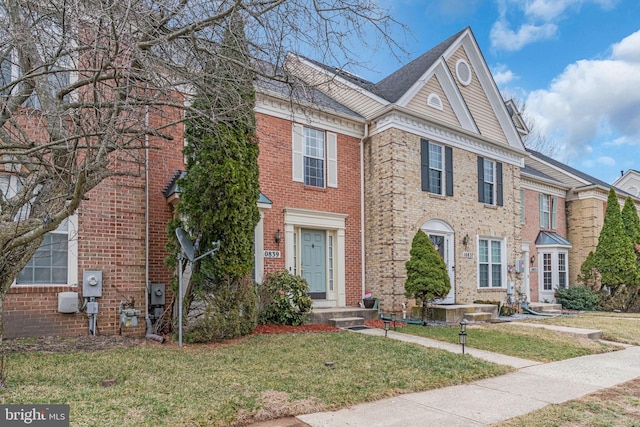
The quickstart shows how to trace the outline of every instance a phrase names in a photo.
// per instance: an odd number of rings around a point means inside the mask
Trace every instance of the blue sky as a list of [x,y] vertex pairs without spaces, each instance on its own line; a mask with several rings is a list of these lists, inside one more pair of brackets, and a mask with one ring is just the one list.
[[411,28],[412,36],[397,39],[410,56],[399,61],[383,49],[363,56],[372,71],[358,69],[353,71],[372,81],[377,82],[401,66],[467,26],[471,27],[499,88],[505,94],[525,102],[527,113],[554,148],[553,157],[602,180],[611,183],[620,176],[620,170],[640,169],[640,0],[378,0],[381,5],[390,9],[393,17]]

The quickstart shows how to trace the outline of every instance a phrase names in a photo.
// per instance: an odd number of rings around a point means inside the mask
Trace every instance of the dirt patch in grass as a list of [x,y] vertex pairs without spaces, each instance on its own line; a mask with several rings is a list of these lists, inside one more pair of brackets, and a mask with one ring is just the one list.
[[315,399],[309,399],[291,400],[290,395],[286,392],[270,390],[266,390],[261,393],[262,408],[252,414],[245,415],[240,413],[237,421],[233,424],[239,426],[244,426],[267,421],[274,421],[280,419],[289,420],[292,416],[322,411],[327,408]]
[[[63,353],[75,351],[99,351],[120,348],[127,348],[151,346],[176,346],[177,342],[169,340],[164,344],[141,337],[137,337],[113,335],[97,335],[93,336],[65,337],[56,336],[18,338],[5,340],[0,343],[0,354],[5,354],[31,352]],[[269,325],[258,325],[252,334],[310,333],[319,332],[330,332],[337,331],[341,329],[325,324],[312,324],[296,326],[267,324]],[[231,343],[236,341],[234,339],[224,343]]]
[[75,351],[98,351],[119,348],[126,348],[148,346],[161,346],[159,342],[147,340],[141,337],[136,337],[113,335],[96,335],[94,336],[64,337],[56,336],[39,337],[17,338],[3,341],[0,344],[0,354],[5,354],[29,352],[38,352],[61,353]]

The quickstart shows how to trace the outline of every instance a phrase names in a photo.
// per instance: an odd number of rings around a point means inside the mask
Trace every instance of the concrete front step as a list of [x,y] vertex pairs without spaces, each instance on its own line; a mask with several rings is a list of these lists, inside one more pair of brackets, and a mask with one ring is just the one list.
[[467,312],[469,313],[464,313],[463,318],[469,322],[483,322],[488,321],[492,319],[492,313],[486,312]]
[[554,314],[562,314],[562,304],[548,303],[533,302],[529,304],[529,308],[534,311],[541,313]]
[[328,319],[328,323],[333,326],[341,328],[347,328],[357,326],[363,326],[365,321],[364,317],[341,317],[339,318],[334,318]]
[[310,316],[309,323],[314,324],[330,324],[329,319],[348,318],[359,317],[365,320],[372,320],[378,318],[378,309],[364,309],[356,307],[341,307],[339,308],[314,308]]

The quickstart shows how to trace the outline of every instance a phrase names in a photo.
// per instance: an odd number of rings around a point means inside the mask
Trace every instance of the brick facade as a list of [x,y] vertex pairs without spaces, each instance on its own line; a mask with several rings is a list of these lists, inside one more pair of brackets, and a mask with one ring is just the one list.
[[[285,229],[285,208],[293,208],[346,215],[344,235],[345,243],[345,288],[347,305],[356,305],[362,299],[361,227],[360,200],[360,166],[359,139],[341,134],[337,138],[338,156],[338,188],[319,188],[307,186],[292,179],[292,121],[262,114],[256,114],[260,152],[259,157],[260,178],[260,191],[272,201],[272,207],[264,212],[264,250],[280,250],[282,254],[281,258],[268,258],[264,260],[265,273],[284,270],[286,266]],[[280,243],[276,243],[274,237],[279,229],[283,236]]]
[[[435,220],[447,224],[453,231],[453,251],[455,295],[455,303],[464,304],[479,300],[502,301],[506,296],[506,287],[494,289],[480,289],[477,280],[477,243],[479,237],[504,239],[506,251],[504,258],[511,266],[520,255],[519,167],[503,163],[504,206],[490,206],[478,202],[477,187],[477,154],[453,147],[454,196],[440,196],[421,191],[420,170],[420,136],[396,129],[392,129],[371,137],[365,146],[366,244],[367,251],[366,268],[367,290],[382,298],[383,310],[399,311],[407,299],[404,295],[404,284],[406,277],[405,263],[409,258],[410,247],[414,235],[426,222]],[[515,274],[509,273],[506,281],[520,281]],[[463,257],[463,252],[474,254],[469,258]],[[466,247],[462,243],[466,235],[468,239]]]

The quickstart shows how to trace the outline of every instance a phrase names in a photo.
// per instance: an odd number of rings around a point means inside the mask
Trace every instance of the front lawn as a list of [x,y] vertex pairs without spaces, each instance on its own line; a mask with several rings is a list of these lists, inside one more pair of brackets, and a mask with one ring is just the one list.
[[[346,332],[307,334],[257,335],[219,345],[191,345],[179,348],[172,344],[90,352],[45,353],[41,352],[14,353],[8,356],[7,380],[8,388],[0,390],[0,403],[69,403],[71,411],[71,425],[96,426],[219,426],[339,408],[365,401],[370,401],[403,393],[419,391],[463,383],[506,373],[513,369],[469,357],[387,339]],[[115,379],[116,385],[103,388],[102,380]]]
[[[516,357],[543,362],[557,361],[580,356],[605,352],[619,349],[618,347],[587,339],[580,339],[570,336],[543,329],[523,326],[498,324],[479,324],[468,326],[466,342],[468,347],[490,351]],[[409,325],[398,331],[453,343],[459,343],[459,326],[425,326]]]
[[640,329],[640,314],[636,313],[591,312],[584,312],[577,316],[568,316],[539,319],[531,319],[528,321],[564,326],[602,330],[603,332],[603,339],[623,343],[635,345],[640,345],[640,335],[638,332]]

